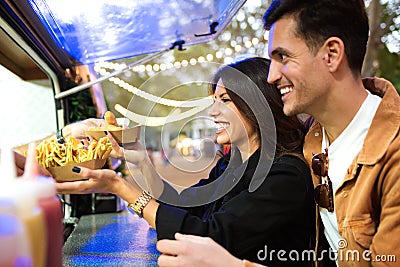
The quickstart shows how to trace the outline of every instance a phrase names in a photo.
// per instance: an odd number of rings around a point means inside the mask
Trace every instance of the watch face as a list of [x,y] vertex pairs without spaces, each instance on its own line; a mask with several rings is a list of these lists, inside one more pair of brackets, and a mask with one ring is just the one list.
[[127,205],[127,209],[133,214],[139,215],[137,216],[142,217],[141,214],[140,209],[137,204],[138,203],[130,203]]

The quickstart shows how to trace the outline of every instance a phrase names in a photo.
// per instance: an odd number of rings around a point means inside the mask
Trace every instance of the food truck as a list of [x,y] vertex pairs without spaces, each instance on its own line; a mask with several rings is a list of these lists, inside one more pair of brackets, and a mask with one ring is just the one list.
[[[200,121],[184,132],[181,144],[179,137],[181,133],[173,137],[167,126],[200,113],[210,104],[206,89],[200,87],[200,83],[208,80],[219,65],[211,65],[217,54],[202,54],[194,49],[197,45],[212,42],[220,35],[243,6],[247,0],[199,0],[180,1],[172,0],[142,1],[130,0],[118,1],[92,0],[88,1],[32,0],[17,1],[0,0],[0,109],[2,113],[2,130],[0,134],[0,146],[8,142],[21,153],[25,153],[28,143],[36,142],[50,136],[67,124],[88,118],[101,118],[107,110],[111,110],[128,125],[142,125],[141,136],[150,150],[155,151],[163,144],[168,146],[171,140],[187,154],[194,154],[201,149],[199,141],[207,132],[207,120]],[[156,233],[144,222],[125,211],[123,201],[113,194],[91,194],[87,195],[59,195],[63,205],[64,247],[63,266],[91,266],[101,261],[101,266],[156,266],[158,253],[155,248]],[[129,78],[133,72],[140,77],[143,70],[152,73],[156,78],[149,79],[141,85],[133,85],[119,77]],[[131,94],[123,105],[114,100],[120,92],[112,88],[103,88],[103,82],[113,83]],[[174,62],[168,62],[168,53],[183,53],[191,48],[197,56]],[[176,76],[181,84],[190,83],[190,88],[184,88],[177,92],[170,92],[175,85],[164,82]],[[164,132],[156,143],[151,127],[163,127]],[[191,66],[210,61],[208,66],[203,66],[204,73],[198,69],[189,70]],[[162,103],[172,107],[172,111],[158,110],[156,105]],[[140,115],[138,110],[142,105],[147,107]],[[132,246],[132,238],[127,238],[127,233],[136,238]]]

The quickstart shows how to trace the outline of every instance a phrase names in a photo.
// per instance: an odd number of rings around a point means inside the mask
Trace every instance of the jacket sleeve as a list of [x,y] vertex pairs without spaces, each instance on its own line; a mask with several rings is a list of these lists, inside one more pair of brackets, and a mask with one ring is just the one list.
[[400,181],[399,177],[400,150],[400,137],[398,136],[391,147],[392,152],[388,150],[387,154],[390,159],[385,164],[382,174],[384,177],[384,181],[382,185],[381,211],[379,221],[380,219],[379,225],[370,245],[371,257],[371,262],[373,266],[388,266],[391,264],[395,265],[394,261],[398,263],[400,260],[400,242],[398,238],[393,237],[400,237]]
[[[222,204],[221,208],[212,214],[208,220],[204,221],[199,216],[195,216],[185,210],[161,204],[158,209],[156,219],[157,234],[159,239],[164,238],[172,239],[175,232],[204,236],[210,237],[232,252],[239,251],[263,240],[274,234],[287,224],[290,228],[290,223],[302,216],[305,205],[310,205],[309,201],[311,194],[311,179],[307,165],[300,160],[286,157],[286,160],[273,164],[265,180],[257,190],[251,193],[246,188]],[[313,206],[310,207],[311,213],[314,211]]]

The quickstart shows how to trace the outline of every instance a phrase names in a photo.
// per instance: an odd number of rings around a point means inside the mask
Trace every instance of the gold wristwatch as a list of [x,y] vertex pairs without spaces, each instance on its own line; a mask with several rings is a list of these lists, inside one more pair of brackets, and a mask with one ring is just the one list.
[[143,217],[143,210],[150,201],[152,198],[150,194],[145,191],[142,192],[142,193],[134,203],[128,203],[127,207],[130,212],[132,212],[136,213],[139,217]]

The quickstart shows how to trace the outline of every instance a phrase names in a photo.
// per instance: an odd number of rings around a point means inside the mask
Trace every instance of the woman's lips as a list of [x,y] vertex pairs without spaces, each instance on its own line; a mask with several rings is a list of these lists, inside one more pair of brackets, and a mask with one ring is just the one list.
[[229,127],[229,123],[223,122],[215,122],[216,126],[216,134],[218,134],[224,131]]

